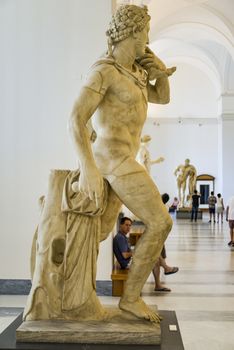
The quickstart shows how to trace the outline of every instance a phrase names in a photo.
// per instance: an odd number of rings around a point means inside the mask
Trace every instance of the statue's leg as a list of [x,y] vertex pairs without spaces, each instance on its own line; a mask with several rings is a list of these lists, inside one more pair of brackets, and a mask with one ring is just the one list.
[[192,196],[193,193],[196,188],[196,177],[192,176],[190,176],[189,181],[189,194]]
[[122,203],[117,196],[110,186],[109,185],[108,194],[108,203],[104,213],[101,218],[101,230],[100,241],[102,241],[106,239],[111,231],[113,230],[115,224],[116,224],[120,209],[122,205]]
[[180,207],[182,202],[180,201],[182,200],[181,195],[181,183],[178,179],[177,181],[178,194],[179,200],[179,205]]
[[[172,220],[165,206],[162,201],[161,196],[151,177],[145,172],[141,166],[134,163],[133,173],[128,174],[118,175],[111,185],[114,190],[122,202],[138,217],[143,221],[146,226],[145,231],[137,244],[133,256],[133,260],[130,269],[123,296],[120,301],[120,308],[130,312],[139,317],[150,319],[152,321],[159,321],[159,317],[148,308],[140,297],[141,291],[158,257],[159,257],[165,240],[172,227]],[[132,170],[133,159],[129,163],[125,162],[125,168]]]
[[185,199],[185,194],[186,186],[186,182],[187,181],[183,182],[182,187],[182,207],[184,207]]

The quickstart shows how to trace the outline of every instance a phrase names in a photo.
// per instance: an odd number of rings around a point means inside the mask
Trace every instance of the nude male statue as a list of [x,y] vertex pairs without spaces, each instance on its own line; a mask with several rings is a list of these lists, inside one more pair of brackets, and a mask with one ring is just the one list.
[[148,149],[148,145],[151,140],[151,139],[150,135],[143,135],[145,136],[141,137],[141,142],[139,150],[137,154],[136,160],[145,167],[149,174],[151,170],[151,165],[159,163],[164,161],[164,157],[160,157],[154,160],[151,160],[150,154]]
[[[102,240],[106,238],[116,222],[119,210],[122,203],[146,224],[146,229],[135,250],[132,263],[124,292],[119,304],[120,309],[131,313],[140,318],[144,318],[154,322],[159,322],[160,316],[148,307],[140,297],[141,291],[161,251],[165,240],[172,227],[172,221],[162,200],[157,188],[150,176],[135,159],[140,143],[140,137],[146,117],[148,102],[164,104],[169,103],[169,87],[168,76],[174,72],[175,68],[166,69],[164,63],[147,47],[150,17],[147,13],[147,7],[140,7],[133,5],[121,5],[113,17],[107,32],[108,40],[108,56],[103,57],[93,65],[88,80],[75,103],[69,125],[78,157],[80,174],[78,187],[80,191],[95,201],[98,207],[103,187],[103,178],[109,182],[109,198],[107,207],[102,219]],[[92,117],[92,127],[95,132],[95,140],[91,145],[87,123]],[[156,79],[156,83],[150,83]]]
[[196,168],[192,165],[190,164],[190,160],[186,159],[184,165],[179,165],[176,169],[174,173],[177,177],[177,181],[178,193],[180,203],[179,205],[180,207],[184,207],[185,203],[185,195],[187,180],[188,178],[188,185],[189,197],[190,199],[192,195],[196,185],[196,181],[197,173]]

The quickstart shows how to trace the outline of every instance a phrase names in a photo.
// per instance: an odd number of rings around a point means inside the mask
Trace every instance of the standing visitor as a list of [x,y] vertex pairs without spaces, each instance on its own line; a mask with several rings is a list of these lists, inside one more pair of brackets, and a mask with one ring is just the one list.
[[194,190],[194,194],[192,196],[192,205],[191,218],[191,222],[192,222],[194,218],[195,223],[197,220],[197,216],[198,212],[199,204],[200,197],[201,195],[197,193],[197,190]]
[[219,218],[221,215],[221,223],[223,223],[223,213],[225,208],[224,207],[223,199],[220,193],[218,194],[217,195],[217,223],[219,223]]
[[228,244],[230,246],[234,247],[234,196],[232,196],[229,200],[227,205],[226,214],[226,221],[230,222],[229,223],[230,235],[230,240]]
[[208,198],[209,211],[210,217],[209,223],[211,223],[213,217],[213,221],[214,223],[216,222],[215,219],[215,208],[217,200],[215,196],[214,197],[214,193],[212,190],[211,193],[209,197]]

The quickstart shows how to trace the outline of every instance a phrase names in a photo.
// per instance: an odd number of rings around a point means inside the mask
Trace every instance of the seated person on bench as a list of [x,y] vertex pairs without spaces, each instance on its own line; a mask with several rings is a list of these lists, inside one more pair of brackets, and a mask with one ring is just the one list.
[[127,217],[123,217],[120,221],[120,227],[119,231],[115,236],[113,240],[113,248],[114,254],[121,268],[124,269],[128,268],[129,265],[131,260],[132,254],[130,245],[126,236],[129,232],[131,228],[132,223],[131,219]]
[[174,198],[173,202],[169,208],[169,212],[175,212],[173,211],[177,210],[179,203],[179,201],[177,197],[174,197]]

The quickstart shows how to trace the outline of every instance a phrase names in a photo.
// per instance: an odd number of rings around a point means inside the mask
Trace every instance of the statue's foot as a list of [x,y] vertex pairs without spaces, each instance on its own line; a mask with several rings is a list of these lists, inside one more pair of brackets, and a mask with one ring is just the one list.
[[128,298],[121,298],[120,302],[119,303],[119,307],[121,310],[129,312],[136,316],[136,317],[141,318],[148,320],[152,322],[159,323],[162,319],[162,318],[159,314],[148,307],[143,300],[139,297],[136,301],[132,302],[128,300],[126,299]]

